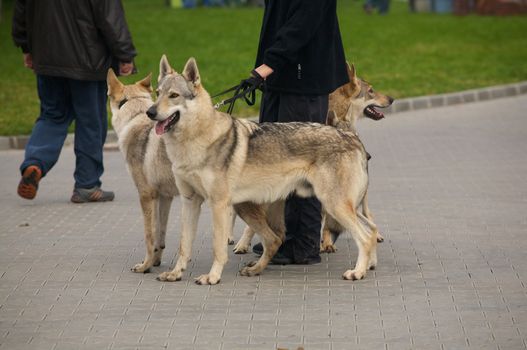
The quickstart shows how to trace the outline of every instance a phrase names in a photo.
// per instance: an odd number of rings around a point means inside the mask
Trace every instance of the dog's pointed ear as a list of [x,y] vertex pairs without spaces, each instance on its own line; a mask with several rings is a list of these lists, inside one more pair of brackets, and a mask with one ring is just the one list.
[[333,110],[329,110],[327,115],[326,124],[326,125],[335,126],[336,126],[337,121],[337,117],[335,111]]
[[201,83],[200,76],[198,68],[196,61],[192,56],[187,62],[185,66],[183,71],[183,75],[187,81],[192,82],[194,86],[194,87],[198,87]]
[[358,86],[358,81],[354,64],[352,64],[350,65],[347,61],[347,66],[348,76],[350,80],[350,81],[354,86]]
[[160,61],[160,66],[159,71],[158,82],[162,80],[165,76],[174,72],[173,68],[171,67],[165,54],[163,54]]
[[345,62],[347,63],[348,77],[349,75],[350,79],[352,78],[356,78],[356,71],[355,67],[353,63],[351,65],[349,62]]
[[108,96],[114,96],[119,93],[120,93],[124,90],[124,86],[118,79],[115,73],[111,67],[108,71],[107,76],[107,81],[108,93],[107,91]]
[[138,85],[139,85],[144,88],[148,91],[151,92],[153,91],[151,83],[151,79],[152,73],[150,72],[146,77],[135,83]]

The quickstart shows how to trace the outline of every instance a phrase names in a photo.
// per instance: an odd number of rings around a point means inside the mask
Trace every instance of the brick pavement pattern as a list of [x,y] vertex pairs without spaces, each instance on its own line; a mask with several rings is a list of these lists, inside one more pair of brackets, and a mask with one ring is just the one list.
[[[0,332],[0,350],[7,349],[272,349],[304,346],[306,350],[339,349],[527,349],[527,180],[527,95],[395,114],[380,122],[364,121],[359,124],[360,135],[373,158],[370,162],[370,206],[386,241],[378,246],[379,266],[362,281],[344,281],[339,277],[355,260],[357,251],[350,238],[337,241],[338,252],[323,256],[323,262],[315,266],[270,266],[259,278],[240,277],[236,272],[255,255],[231,255],[219,286],[195,286],[193,278],[208,271],[212,260],[210,212],[205,204],[191,262],[182,282],[164,283],[155,280],[157,273],[172,268],[179,238],[179,200],[174,201],[163,263],[149,274],[134,274],[129,269],[144,257],[143,231],[138,196],[119,152],[107,152],[104,188],[116,191],[116,201],[109,203],[72,205],[69,200],[73,184],[73,149],[66,148],[57,166],[42,182],[36,200],[26,202],[16,195],[22,151],[0,151]],[[244,225],[238,220],[235,231],[238,238]]]

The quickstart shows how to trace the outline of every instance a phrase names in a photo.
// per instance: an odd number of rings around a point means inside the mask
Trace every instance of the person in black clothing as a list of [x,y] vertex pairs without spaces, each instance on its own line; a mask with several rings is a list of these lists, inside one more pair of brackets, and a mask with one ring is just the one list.
[[75,119],[75,143],[74,148],[76,159],[74,191],[70,201],[76,203],[114,200],[114,192],[102,191],[100,178],[103,172],[103,148],[107,131],[107,93],[106,74],[114,61],[120,74],[127,75],[133,71],[133,59],[136,53],[124,16],[124,11],[120,0],[56,0],[16,0],[13,19],[12,34],[15,45],[22,49],[25,66],[33,70],[37,79],[37,87],[41,105],[40,113],[25,150],[25,158],[20,167],[22,176],[17,191],[20,196],[27,199],[33,199],[37,192],[40,179],[50,171],[58,159],[70,124]]
[[[291,122],[296,121],[325,123],[328,110],[328,95],[337,88],[349,82],[346,67],[346,63],[336,10],[337,4],[336,0],[266,0],[255,70],[251,71],[253,84],[263,83],[263,92],[259,122]],[[271,262],[281,264],[311,264],[320,262],[321,203],[315,197],[303,198],[292,195],[286,200],[286,239]],[[256,244],[252,251],[259,254],[263,251],[261,244]]]

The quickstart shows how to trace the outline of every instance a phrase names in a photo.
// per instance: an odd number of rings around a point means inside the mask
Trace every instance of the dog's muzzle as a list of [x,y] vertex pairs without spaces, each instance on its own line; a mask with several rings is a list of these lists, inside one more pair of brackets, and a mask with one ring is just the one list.
[[385,117],[383,113],[376,110],[375,107],[378,107],[374,105],[369,105],[363,111],[365,116],[371,119],[375,120],[379,120]]
[[[180,113],[181,112],[177,111],[171,115],[166,119],[163,121],[158,121],[155,126],[155,130],[157,135],[161,135],[171,130],[174,125],[179,121],[180,117]],[[152,120],[153,118],[149,116]]]
[[384,114],[376,109],[377,108],[385,108],[389,106],[393,103],[394,99],[390,97],[388,97],[389,101],[387,106],[381,106],[373,104],[367,106],[363,111],[364,115],[369,118],[375,120],[379,120],[383,118],[384,118]]

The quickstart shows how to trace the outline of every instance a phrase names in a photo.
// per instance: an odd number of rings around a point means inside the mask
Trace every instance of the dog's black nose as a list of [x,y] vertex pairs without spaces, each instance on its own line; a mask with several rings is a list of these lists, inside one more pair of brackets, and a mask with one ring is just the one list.
[[153,120],[154,120],[157,115],[157,111],[155,106],[151,106],[147,111],[146,113],[149,118]]
[[394,102],[394,98],[390,97],[389,95],[388,97],[390,105]]

